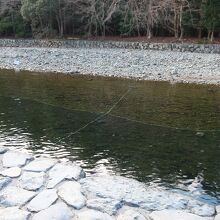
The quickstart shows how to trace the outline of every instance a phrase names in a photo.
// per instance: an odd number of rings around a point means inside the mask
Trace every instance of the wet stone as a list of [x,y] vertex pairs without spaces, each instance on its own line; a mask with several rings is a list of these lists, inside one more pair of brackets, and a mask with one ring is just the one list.
[[33,199],[30,202],[27,206],[28,210],[36,212],[40,211],[49,207],[58,199],[58,197],[55,189],[48,189],[50,190],[45,190],[41,192]]
[[31,214],[27,211],[25,211],[18,208],[20,207],[10,207],[6,208],[0,208],[0,219],[3,220],[25,220],[29,219],[30,215]]
[[[33,216],[32,220],[72,220],[74,216],[75,215],[71,212],[70,208],[68,208],[66,204],[62,203],[58,203],[46,209],[41,211]],[[85,218],[84,220],[86,220]]]
[[78,180],[83,177],[85,176],[84,172],[81,167],[74,165],[70,165],[56,164],[49,172],[49,178],[47,188],[53,188],[59,183],[66,179],[71,180]]
[[124,204],[120,201],[114,200],[110,198],[97,198],[95,199],[91,199],[87,201],[87,207],[91,209],[96,209],[94,210],[100,211],[106,213],[110,215],[114,215],[116,214],[118,209],[120,209],[123,205]]
[[209,220],[205,217],[197,216],[197,215],[189,213],[183,211],[175,210],[164,210],[160,211],[155,211],[150,214],[150,218],[153,220]]
[[40,172],[45,172],[47,171],[56,164],[57,161],[55,160],[49,159],[45,159],[41,158],[43,159],[35,159],[35,160],[31,162],[23,168],[25,171]]
[[19,186],[27,190],[37,190],[43,186],[45,181],[44,176],[45,178],[45,173],[43,172],[39,173],[33,172],[24,172],[20,179],[19,180]]
[[77,214],[76,220],[114,220],[114,218],[105,213],[100,212],[95,210],[86,210],[84,211],[83,211]]
[[0,172],[1,175],[13,178],[19,177],[21,174],[21,169],[18,167],[12,167],[7,169],[6,169]]
[[28,191],[17,187],[11,186],[8,187],[4,189],[4,190],[0,192],[0,205],[6,207],[19,206],[19,207],[24,205],[25,204],[30,200],[36,195],[34,192]]
[[66,182],[60,186],[58,190],[58,194],[62,200],[63,200],[69,205],[75,208],[76,209],[80,209],[85,206],[86,202],[86,199],[81,192],[81,186],[78,182],[68,181],[70,182]]
[[7,177],[0,177],[0,190],[1,190],[5,187],[12,181],[11,178]]
[[27,162],[27,161],[32,159],[33,157],[25,153],[22,153],[14,151],[7,151],[3,156],[3,166],[6,167],[20,167],[24,166]]

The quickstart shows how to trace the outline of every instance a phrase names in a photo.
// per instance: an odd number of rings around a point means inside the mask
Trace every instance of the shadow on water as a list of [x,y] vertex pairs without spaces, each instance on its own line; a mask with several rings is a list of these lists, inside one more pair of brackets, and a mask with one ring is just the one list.
[[[220,199],[220,87],[177,84],[172,86],[167,83],[151,82],[139,82],[127,80],[85,77],[74,77],[52,74],[32,74],[24,72],[16,74],[10,71],[0,71],[0,145],[5,145],[14,148],[25,149],[38,155],[45,155],[77,161],[88,173],[117,174],[135,178],[148,184],[152,183],[170,188],[181,188],[184,184],[197,177],[201,178],[204,190],[213,197]],[[130,87],[130,91],[112,110],[110,114],[100,117],[112,107]],[[99,118],[79,132],[73,132],[99,117]]]

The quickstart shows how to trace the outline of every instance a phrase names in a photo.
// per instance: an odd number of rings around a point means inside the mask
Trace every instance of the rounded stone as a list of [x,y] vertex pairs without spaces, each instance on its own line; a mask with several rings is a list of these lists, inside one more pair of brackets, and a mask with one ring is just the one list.
[[100,212],[95,210],[86,210],[84,211],[83,211],[77,214],[76,220],[114,220],[114,218],[105,213]]
[[19,209],[19,207],[10,207],[6,208],[0,208],[0,219],[3,220],[28,220],[31,214],[30,213],[30,212]]

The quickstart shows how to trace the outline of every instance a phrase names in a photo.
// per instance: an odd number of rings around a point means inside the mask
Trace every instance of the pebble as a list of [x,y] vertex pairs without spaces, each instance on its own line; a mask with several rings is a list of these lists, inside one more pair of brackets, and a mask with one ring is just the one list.
[[12,181],[11,178],[7,177],[0,177],[0,190],[1,190],[5,187]]
[[77,214],[76,220],[114,220],[114,218],[105,213],[100,212],[95,210],[88,210],[84,211],[80,213],[78,213],[78,216]]

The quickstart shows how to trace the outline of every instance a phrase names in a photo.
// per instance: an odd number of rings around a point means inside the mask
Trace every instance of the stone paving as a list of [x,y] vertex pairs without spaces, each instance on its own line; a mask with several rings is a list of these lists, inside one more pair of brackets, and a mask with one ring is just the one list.
[[197,200],[192,196],[180,194],[173,192],[164,191],[145,186],[144,184],[132,179],[118,176],[96,176],[86,177],[85,173],[83,169],[71,162],[62,162],[56,159],[44,158],[36,158],[25,153],[13,151],[5,148],[0,148],[0,220],[101,220],[220,220],[220,206],[214,207]]

